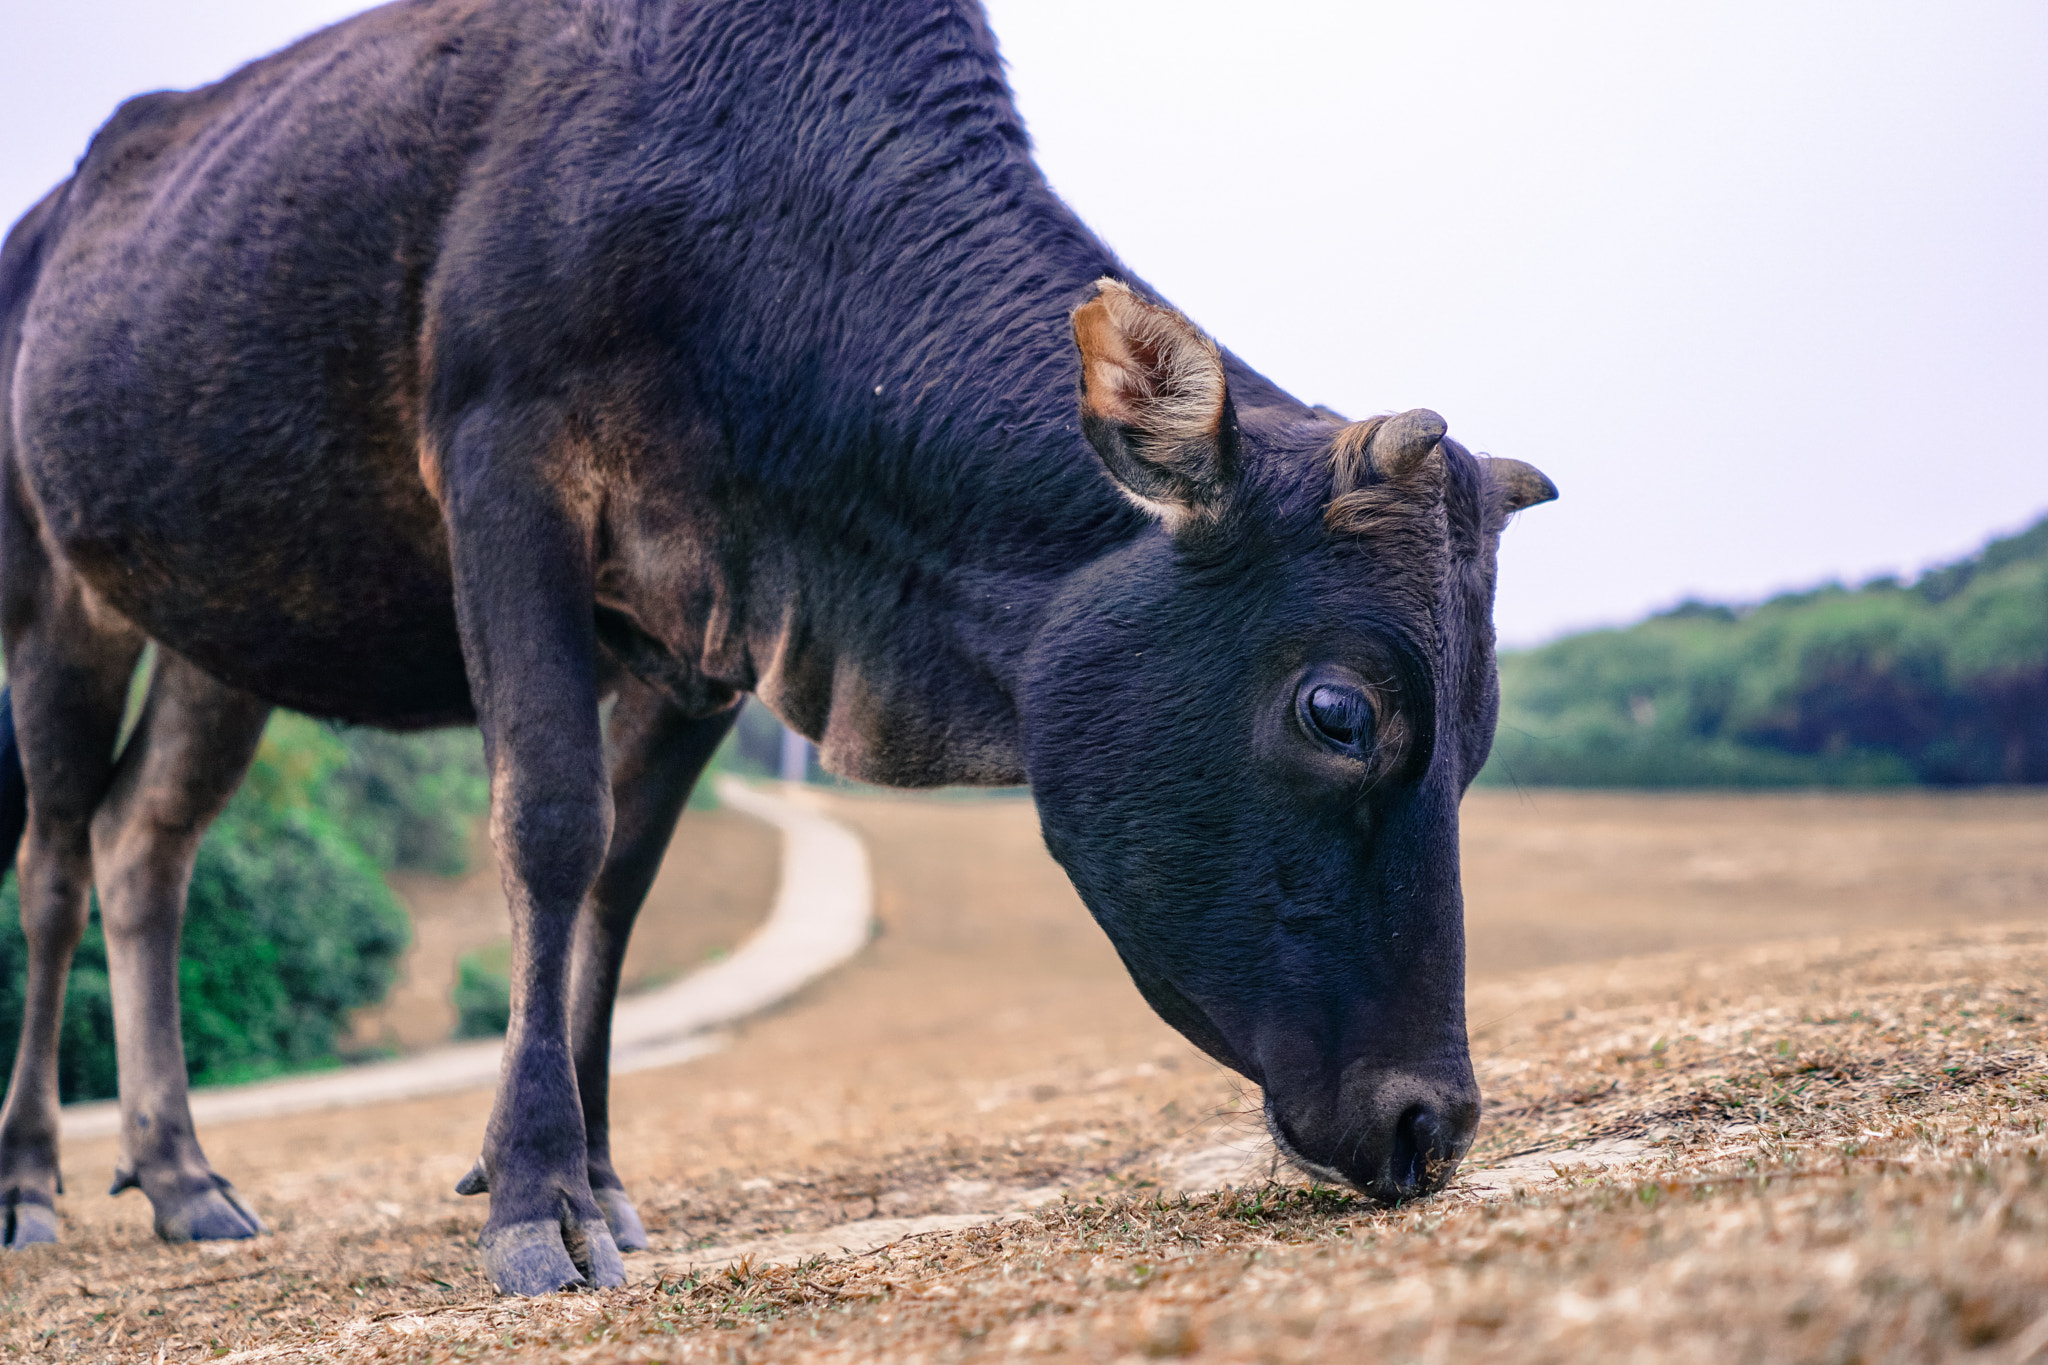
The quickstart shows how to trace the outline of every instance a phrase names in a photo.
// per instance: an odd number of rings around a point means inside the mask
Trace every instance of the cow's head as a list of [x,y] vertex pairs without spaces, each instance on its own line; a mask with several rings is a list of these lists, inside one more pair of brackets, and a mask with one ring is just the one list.
[[1287,1153],[1307,1169],[1390,1200],[1439,1188],[1470,1145],[1480,1112],[1464,1021],[1458,802],[1491,748],[1498,700],[1491,617],[1497,536],[1510,513],[1556,495],[1547,478],[1519,461],[1474,459],[1427,410],[1352,424],[1319,412],[1238,409],[1218,349],[1180,316],[1106,280],[1073,317],[1083,368],[1081,421],[1111,478],[1160,525],[1071,584],[1033,648],[1024,699],[1027,763],[1047,839],[1155,1009],[1196,1044],[1264,1087],[1269,1128]]

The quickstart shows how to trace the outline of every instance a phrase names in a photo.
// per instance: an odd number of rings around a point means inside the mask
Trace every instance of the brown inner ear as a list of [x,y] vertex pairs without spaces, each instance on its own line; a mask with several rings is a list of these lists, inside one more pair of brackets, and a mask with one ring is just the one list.
[[1117,281],[1103,280],[1097,295],[1074,312],[1073,327],[1084,364],[1084,402],[1089,413],[1136,430],[1150,443],[1164,447],[1215,439],[1221,431],[1226,389],[1219,352],[1199,330],[1173,310],[1143,301]]
[[1126,495],[1176,529],[1193,519],[1221,512],[1230,480],[1231,456],[1227,385],[1219,349],[1174,310],[1140,299],[1119,281],[1099,281],[1096,295],[1076,309],[1071,320],[1082,363],[1081,427],[1109,473]]
[[1139,382],[1134,372],[1136,361],[1118,329],[1102,295],[1076,310],[1073,321],[1076,342],[1084,359],[1084,400],[1090,412],[1102,419],[1128,425],[1138,424],[1138,413],[1125,398],[1125,393]]

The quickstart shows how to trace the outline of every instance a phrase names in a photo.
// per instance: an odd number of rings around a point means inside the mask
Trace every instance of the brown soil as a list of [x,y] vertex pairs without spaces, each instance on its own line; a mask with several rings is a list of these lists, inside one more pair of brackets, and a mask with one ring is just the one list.
[[2020,793],[1718,794],[1511,792],[1475,792],[1465,801],[1463,842],[1470,968],[1475,978],[1564,962],[1883,928],[1959,927],[2048,914],[2048,795]]
[[[619,1081],[617,1151],[657,1241],[627,1289],[526,1301],[492,1299],[473,1251],[484,1208],[449,1192],[473,1156],[488,1096],[474,1094],[227,1126],[207,1133],[209,1152],[277,1231],[252,1244],[177,1248],[154,1243],[142,1201],[90,1192],[113,1163],[110,1142],[73,1145],[63,1244],[0,1261],[0,1345],[66,1359],[454,1359],[952,1360],[1044,1355],[1093,1359],[2018,1360],[2048,1343],[2048,1173],[2041,1165],[2048,1044],[2048,795],[1717,798],[1480,794],[1466,806],[1475,1047],[1490,1109],[1474,1168],[1625,1139],[1645,1160],[1495,1198],[1461,1191],[1389,1212],[1299,1184],[1196,1197],[1172,1194],[1186,1154],[1255,1129],[1255,1100],[1152,1017],[1039,842],[1028,804],[845,800],[835,808],[871,842],[884,932],[864,957],[700,1061]],[[854,1242],[860,1220],[924,1218],[938,1230],[859,1255],[693,1271],[697,1248],[763,1246],[807,1229]],[[1031,1205],[1051,1188],[1068,1199],[970,1228],[935,1219]]]
[[[627,991],[660,985],[733,948],[759,922],[775,889],[780,843],[774,830],[742,814],[720,810],[693,812],[681,823],[636,925],[625,968]],[[384,1003],[356,1014],[348,1051],[411,1051],[447,1042],[458,1018],[450,999],[459,959],[469,951],[507,945],[508,909],[498,866],[488,838],[479,831],[468,874],[458,879],[400,873],[392,884],[413,919],[414,937],[397,981]]]

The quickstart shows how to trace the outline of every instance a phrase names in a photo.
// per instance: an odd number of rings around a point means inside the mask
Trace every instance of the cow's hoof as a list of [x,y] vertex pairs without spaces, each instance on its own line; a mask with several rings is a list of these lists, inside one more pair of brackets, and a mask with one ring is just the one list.
[[578,1286],[615,1287],[625,1284],[624,1262],[608,1227],[600,1220],[583,1221],[548,1219],[485,1228],[480,1241],[489,1278],[499,1292],[510,1295],[534,1296]]
[[247,1239],[260,1235],[264,1230],[260,1219],[240,1200],[227,1180],[216,1175],[211,1178],[211,1185],[200,1185],[154,1201],[156,1234],[164,1241],[178,1243],[194,1241]]
[[644,1226],[634,1206],[622,1188],[593,1188],[593,1194],[603,1214],[617,1248],[621,1253],[647,1250],[649,1242]]
[[24,1191],[12,1191],[7,1194],[3,1238],[0,1243],[10,1250],[34,1245],[58,1242],[58,1224],[54,1208],[32,1193]]

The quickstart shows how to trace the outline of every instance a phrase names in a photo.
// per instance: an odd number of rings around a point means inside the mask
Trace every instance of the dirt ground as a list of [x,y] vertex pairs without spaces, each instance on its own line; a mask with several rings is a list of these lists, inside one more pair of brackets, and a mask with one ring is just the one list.
[[206,1133],[209,1152],[275,1230],[251,1244],[160,1247],[140,1197],[97,1194],[114,1156],[108,1141],[73,1145],[62,1245],[0,1260],[0,1348],[58,1359],[935,1361],[977,1359],[1886,1361],[2048,1359],[2048,795],[1702,798],[1487,792],[1465,808],[1474,1050],[1489,1108],[1479,1146],[1450,1194],[1388,1211],[1288,1179],[1202,1194],[1216,1152],[1257,1146],[1256,1099],[1151,1017],[1038,839],[1028,804],[844,799],[834,808],[870,840],[883,932],[865,956],[697,1062],[621,1079],[615,1149],[656,1241],[623,1290],[502,1301],[488,1293],[473,1246],[485,1209],[450,1192],[472,1157],[489,1096],[473,1094],[226,1126]]
[[1490,790],[1474,793],[1465,802],[1463,840],[1470,970],[1475,978],[1557,963],[1875,929],[1965,927],[2048,914],[2048,796],[1962,793],[1805,794],[1519,793]]

